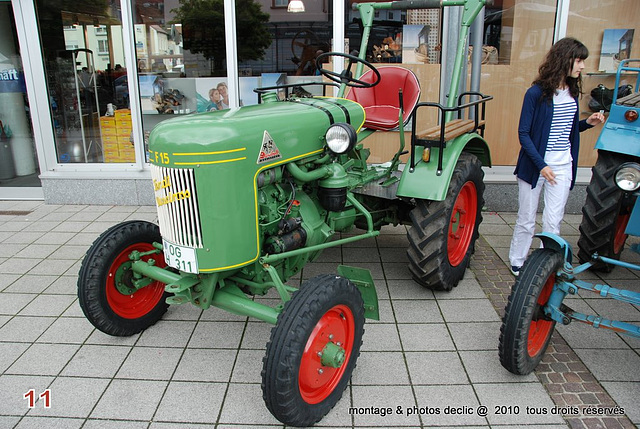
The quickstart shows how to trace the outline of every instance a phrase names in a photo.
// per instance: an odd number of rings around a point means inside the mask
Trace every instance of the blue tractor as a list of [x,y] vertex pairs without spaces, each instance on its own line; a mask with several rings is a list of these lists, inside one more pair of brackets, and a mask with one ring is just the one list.
[[[578,258],[581,265],[573,266],[573,253],[569,243],[557,235],[546,233],[536,235],[542,240],[543,247],[534,251],[526,261],[514,285],[505,310],[499,341],[499,354],[502,365],[512,373],[525,375],[532,372],[542,358],[548,346],[556,323],[568,324],[573,320],[640,338],[640,326],[574,311],[563,303],[564,298],[581,290],[591,292],[623,302],[640,305],[640,293],[600,284],[593,284],[577,279],[577,275],[589,269],[608,272],[617,265],[640,272],[640,265],[619,261],[629,234],[640,238],[640,136],[640,59],[623,60],[617,70],[615,91],[609,116],[595,147],[598,151],[598,157],[587,192],[580,229]],[[635,78],[632,94],[617,99],[621,79],[628,80]],[[630,246],[633,251],[640,253],[640,244],[636,243]]]
[[[637,117],[640,110],[640,95],[638,91],[640,59],[622,61],[618,69],[613,99],[618,101],[612,104],[608,119],[595,146],[598,151],[598,159],[592,171],[592,178],[587,190],[587,198],[582,210],[583,218],[580,227],[580,233],[578,257],[581,263],[591,261],[594,253],[608,258],[619,259],[628,235],[640,236],[640,223],[636,223],[634,230],[627,231],[628,226],[633,227],[631,216],[638,195],[631,189],[620,187],[616,176],[621,166],[627,163],[640,163],[640,122]],[[631,72],[636,74],[635,91],[617,100],[619,88],[625,88],[620,79],[628,79]],[[590,269],[609,272],[615,265],[598,259]]]

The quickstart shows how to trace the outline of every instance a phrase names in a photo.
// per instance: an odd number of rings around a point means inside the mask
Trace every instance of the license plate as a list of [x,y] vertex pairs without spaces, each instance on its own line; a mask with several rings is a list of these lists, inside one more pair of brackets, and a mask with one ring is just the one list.
[[181,271],[197,274],[198,272],[198,267],[195,248],[180,246],[169,242],[163,239],[163,251],[166,264]]

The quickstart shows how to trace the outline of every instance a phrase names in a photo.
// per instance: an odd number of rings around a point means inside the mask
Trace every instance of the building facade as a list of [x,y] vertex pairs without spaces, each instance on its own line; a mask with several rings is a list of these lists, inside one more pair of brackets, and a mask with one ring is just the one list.
[[[349,52],[360,47],[360,28],[350,0],[306,0],[304,13],[287,13],[288,0],[0,0],[0,199],[43,199],[50,203],[153,204],[146,143],[153,126],[171,117],[259,103],[253,88],[285,83],[320,81],[314,59],[320,52],[335,51]],[[519,148],[516,130],[522,98],[537,73],[537,67],[554,41],[569,34],[590,47],[580,106],[583,117],[589,115],[589,91],[600,84],[612,88],[616,62],[627,57],[640,57],[640,41],[634,41],[634,32],[640,21],[640,3],[636,0],[495,0],[485,11],[476,32],[482,31],[480,90],[495,97],[487,106],[486,138],[489,143],[494,167],[486,171],[488,181],[510,183]],[[366,57],[377,66],[398,62],[414,71],[421,82],[421,101],[440,100],[441,66],[450,46],[447,32],[457,27],[456,15],[439,9],[422,11],[378,11]],[[369,137],[373,162],[385,162],[395,151],[398,133],[388,132]],[[579,181],[587,181],[596,158],[593,148],[598,132],[583,134]],[[417,120],[427,125],[437,119],[426,115]],[[325,67],[340,70],[338,62]]]

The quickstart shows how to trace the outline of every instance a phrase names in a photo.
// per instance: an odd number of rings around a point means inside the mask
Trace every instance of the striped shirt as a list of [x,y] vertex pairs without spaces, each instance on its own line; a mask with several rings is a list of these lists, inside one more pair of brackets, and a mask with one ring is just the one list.
[[577,106],[575,100],[570,94],[568,88],[563,90],[557,90],[553,98],[553,117],[551,127],[544,159],[547,165],[559,165],[568,164],[572,162],[570,142],[569,139],[573,124],[573,120],[577,110]]

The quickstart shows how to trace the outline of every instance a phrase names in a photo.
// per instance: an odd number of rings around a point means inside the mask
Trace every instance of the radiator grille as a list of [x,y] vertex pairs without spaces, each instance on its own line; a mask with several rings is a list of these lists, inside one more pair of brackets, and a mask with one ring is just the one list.
[[178,169],[162,167],[151,165],[151,170],[155,194],[155,198],[158,214],[160,231],[164,239],[176,244],[189,247],[202,248],[202,237],[194,175],[193,169]]

